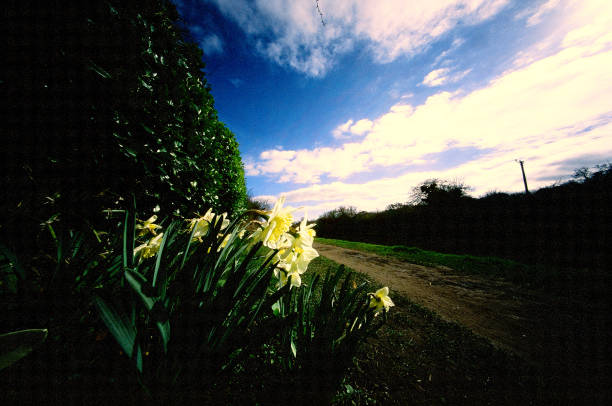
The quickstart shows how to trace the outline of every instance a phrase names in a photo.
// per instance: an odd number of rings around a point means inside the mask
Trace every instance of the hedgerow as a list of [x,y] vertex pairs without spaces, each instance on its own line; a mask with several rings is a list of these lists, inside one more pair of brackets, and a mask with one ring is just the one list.
[[170,2],[159,0],[143,2],[111,0],[75,1],[51,1],[42,5],[19,1],[5,6],[5,51],[1,76],[4,145],[0,156],[3,166],[1,185],[3,193],[0,199],[1,223],[9,244],[15,247],[29,245],[41,222],[61,220],[66,227],[77,228],[87,224],[95,227],[103,209],[126,209],[135,199],[142,206],[138,210],[149,211],[158,205],[165,211],[188,215],[200,207],[211,207],[220,212],[238,213],[246,207],[246,192],[242,163],[234,135],[219,119],[203,72],[202,51],[194,44],[187,41],[178,26],[178,13]]

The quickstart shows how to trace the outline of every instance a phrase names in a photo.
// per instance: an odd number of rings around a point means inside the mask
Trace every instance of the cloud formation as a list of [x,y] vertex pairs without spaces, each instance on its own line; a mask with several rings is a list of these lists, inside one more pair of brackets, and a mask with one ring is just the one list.
[[[564,32],[556,31],[555,48],[537,59],[537,47],[517,57],[531,56],[528,62],[523,62],[470,93],[439,91],[417,106],[402,102],[391,107],[389,111],[370,121],[350,120],[339,126],[333,134],[343,136],[362,132],[362,137],[349,139],[343,145],[291,151],[270,150],[263,152],[253,164],[254,171],[282,182],[293,182],[305,186],[286,193],[295,206],[307,201],[310,213],[321,212],[341,205],[352,204],[363,210],[376,210],[396,201],[406,201],[410,187],[432,177],[461,178],[474,188],[474,194],[481,194],[491,190],[521,191],[522,180],[516,158],[524,159],[531,188],[541,187],[566,174],[567,162],[579,160],[595,163],[598,159],[604,161],[612,157],[612,34],[611,3],[590,4],[584,7],[578,1]],[[433,165],[446,151],[468,148],[482,152],[477,159],[457,164],[450,169],[432,170]],[[400,176],[359,182],[360,176],[387,168],[411,166],[412,170]],[[442,71],[436,78],[444,77],[450,71]],[[332,181],[327,184],[320,184],[323,177]]]
[[349,0],[340,1],[326,0],[319,1],[326,24],[322,24],[315,2],[311,0],[296,0],[288,2],[283,0],[212,0],[223,14],[238,24],[247,35],[261,54],[280,65],[289,67],[312,77],[323,77],[333,66],[337,58],[352,49],[356,41],[365,41],[375,61],[381,63],[390,62],[403,55],[413,55],[460,24],[478,24],[493,16],[506,6],[510,0],[435,0],[424,2],[413,2],[407,7],[405,0],[389,0],[371,1]]
[[372,120],[366,119],[362,119],[356,122],[351,119],[346,122],[340,125],[333,130],[332,133],[333,137],[339,139],[345,139],[350,138],[354,136],[362,136],[372,128],[373,124]]
[[214,34],[210,34],[203,38],[200,42],[200,46],[205,54],[209,56],[215,54],[223,53],[223,44],[221,40],[218,36]]
[[547,0],[535,7],[526,9],[522,12],[517,15],[517,18],[527,18],[526,24],[528,27],[539,24],[542,20],[543,16],[554,11],[554,10],[560,6],[561,0]]
[[424,79],[422,83],[423,85],[431,87],[435,87],[447,84],[458,82],[471,72],[471,68],[461,72],[451,73],[451,68],[440,68],[432,71],[427,74]]

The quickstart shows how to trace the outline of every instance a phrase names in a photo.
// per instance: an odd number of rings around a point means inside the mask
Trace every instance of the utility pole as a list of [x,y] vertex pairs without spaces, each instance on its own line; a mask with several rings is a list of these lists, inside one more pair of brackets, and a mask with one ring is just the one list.
[[524,161],[522,160],[515,160],[520,163],[521,168],[524,185],[526,194],[529,194],[526,177],[524,169]]

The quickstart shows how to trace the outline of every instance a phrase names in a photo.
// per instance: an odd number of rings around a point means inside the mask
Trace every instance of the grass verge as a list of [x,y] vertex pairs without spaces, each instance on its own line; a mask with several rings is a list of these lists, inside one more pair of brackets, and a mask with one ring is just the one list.
[[389,246],[317,237],[317,242],[355,250],[372,252],[378,255],[390,257],[421,265],[430,266],[442,265],[461,272],[496,277],[501,277],[516,284],[527,284],[535,286],[539,286],[543,283],[538,276],[542,272],[535,267],[509,260],[495,257],[482,257],[470,255],[448,254],[425,250],[415,247],[409,247],[400,245]]

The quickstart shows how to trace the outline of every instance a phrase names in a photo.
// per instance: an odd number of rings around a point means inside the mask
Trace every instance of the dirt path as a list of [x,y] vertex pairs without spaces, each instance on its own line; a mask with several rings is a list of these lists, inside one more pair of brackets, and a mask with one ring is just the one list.
[[390,296],[399,294],[433,311],[446,320],[459,323],[501,348],[508,350],[530,361],[545,360],[553,346],[562,351],[559,347],[560,333],[565,326],[573,324],[570,315],[559,310],[559,303],[554,303],[553,299],[533,292],[529,292],[502,280],[458,273],[447,267],[429,267],[412,264],[370,253],[316,243],[315,247],[321,255],[370,276],[378,282],[390,288]]

